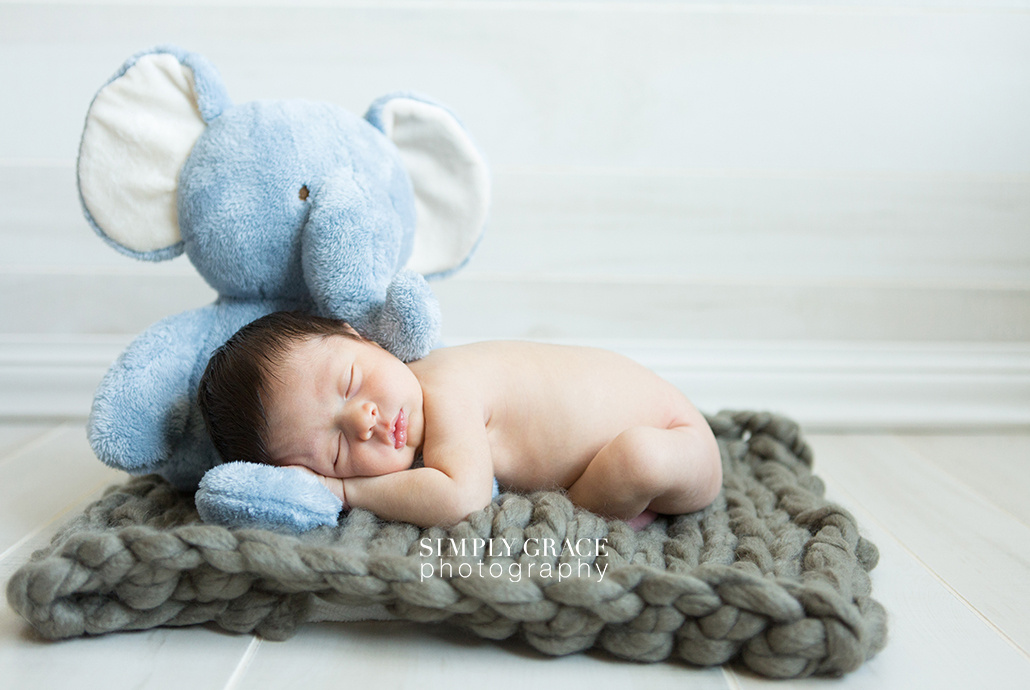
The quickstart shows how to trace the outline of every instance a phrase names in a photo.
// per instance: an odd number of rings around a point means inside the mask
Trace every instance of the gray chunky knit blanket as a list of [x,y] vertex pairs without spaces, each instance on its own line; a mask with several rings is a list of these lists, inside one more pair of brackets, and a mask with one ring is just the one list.
[[535,648],[549,654],[567,654],[598,646],[621,658],[654,662],[673,656],[698,666],[737,662],[772,678],[853,671],[886,644],[886,613],[871,596],[869,572],[879,559],[875,546],[860,536],[852,515],[824,498],[824,483],[811,473],[812,454],[792,421],[764,413],[723,413],[709,418],[723,452],[724,490],[713,506],[693,514],[660,519],[641,532],[574,507],[562,493],[503,494],[493,504],[454,527],[422,529],[403,523],[384,523],[365,511],[353,510],[339,525],[298,535],[206,525],[199,520],[190,495],[178,493],[157,476],[140,477],[114,488],[67,526],[8,581],[9,604],[47,638],[213,622],[228,630],[283,640],[329,605],[382,606],[396,618],[459,625],[492,640],[520,634]]

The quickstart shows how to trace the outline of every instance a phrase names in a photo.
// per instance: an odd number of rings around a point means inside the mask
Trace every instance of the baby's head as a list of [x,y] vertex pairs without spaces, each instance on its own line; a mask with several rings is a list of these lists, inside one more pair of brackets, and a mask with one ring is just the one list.
[[268,424],[265,403],[271,396],[272,388],[285,361],[295,347],[306,341],[333,336],[361,340],[360,336],[345,322],[297,312],[280,311],[266,315],[241,328],[212,354],[198,385],[198,403],[209,434],[217,451],[225,461],[244,460],[269,464],[273,462],[268,449]]
[[214,446],[224,461],[242,460],[277,465],[302,465],[325,476],[372,476],[410,468],[422,435],[421,387],[407,366],[375,343],[361,338],[346,322],[295,312],[274,312],[243,327],[213,354],[198,386],[198,403]]

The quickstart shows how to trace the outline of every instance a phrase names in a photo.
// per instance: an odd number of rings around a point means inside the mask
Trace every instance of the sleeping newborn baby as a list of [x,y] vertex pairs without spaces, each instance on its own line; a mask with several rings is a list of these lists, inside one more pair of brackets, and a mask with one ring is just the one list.
[[626,520],[639,529],[658,514],[683,514],[707,507],[721,490],[721,462],[714,435],[701,413],[673,386],[627,358],[604,350],[517,342],[490,342],[436,349],[423,359],[406,364],[342,322],[294,312],[275,312],[244,327],[214,353],[199,384],[199,402],[212,442],[225,461],[244,459],[312,472],[349,508],[365,508],[384,518],[425,526],[453,524],[490,503],[495,483],[512,490],[564,489],[575,504],[602,515]]

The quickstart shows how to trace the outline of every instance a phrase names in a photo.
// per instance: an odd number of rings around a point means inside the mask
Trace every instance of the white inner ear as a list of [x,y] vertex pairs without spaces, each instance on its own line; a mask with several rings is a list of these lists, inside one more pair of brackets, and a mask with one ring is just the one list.
[[399,98],[386,103],[381,114],[385,133],[397,146],[413,183],[417,217],[413,254],[406,267],[427,275],[449,270],[461,264],[474,247],[483,229],[490,201],[490,179],[485,163],[460,124],[442,108],[412,99]]
[[181,240],[176,209],[176,194],[178,175],[193,146],[206,126],[197,108],[192,71],[170,54],[151,54],[141,58],[121,76],[102,89],[94,101],[88,114],[78,163],[80,187],[84,201],[97,225],[111,239],[133,251],[148,252],[174,245]]

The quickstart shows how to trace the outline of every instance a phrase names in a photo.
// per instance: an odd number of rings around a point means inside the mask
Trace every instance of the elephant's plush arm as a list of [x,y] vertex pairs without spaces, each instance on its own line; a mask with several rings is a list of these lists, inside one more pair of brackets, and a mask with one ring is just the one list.
[[184,431],[192,402],[191,383],[200,359],[208,357],[206,341],[214,318],[213,305],[167,318],[155,324],[135,339],[108,371],[96,391],[88,423],[89,440],[97,457],[110,466],[138,474],[155,471],[171,456]]
[[287,467],[278,467],[246,462],[230,462],[209,470],[202,480],[195,497],[198,512],[205,522],[227,526],[256,528],[285,527],[295,531],[305,531],[321,525],[336,526],[343,502],[322,484],[315,475]]

